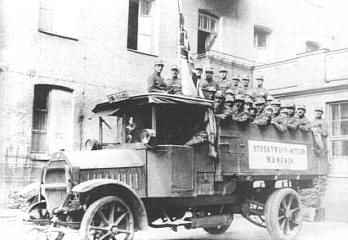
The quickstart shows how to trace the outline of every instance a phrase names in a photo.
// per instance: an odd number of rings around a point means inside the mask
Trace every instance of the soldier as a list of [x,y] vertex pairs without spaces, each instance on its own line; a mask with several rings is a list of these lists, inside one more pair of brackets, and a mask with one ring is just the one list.
[[272,100],[271,106],[273,109],[272,119],[273,118],[275,118],[279,116],[280,114],[280,108],[281,104],[279,100],[274,100],[273,102]]
[[233,92],[234,96],[238,95],[236,94],[241,94],[241,88],[239,86],[240,78],[238,74],[234,74],[232,80],[232,86],[230,88]]
[[241,93],[245,95],[248,95],[253,96],[252,89],[251,90],[249,86],[250,80],[250,79],[249,75],[243,75],[242,80],[242,84],[243,86],[241,88]]
[[266,101],[266,105],[271,106],[272,102],[275,100],[273,96],[269,95],[268,94]]
[[322,138],[322,136],[326,137],[328,134],[328,127],[326,121],[322,118],[323,112],[323,108],[319,107],[315,108],[315,117],[313,121],[312,122],[311,129],[316,143],[320,149],[324,149],[324,144]]
[[179,72],[178,66],[176,65],[172,65],[171,68],[171,74],[172,76],[168,79],[167,79],[165,83],[167,87],[167,92],[170,94],[182,95],[182,87],[181,80],[178,76]]
[[228,70],[224,67],[219,70],[219,71],[221,79],[219,83],[220,91],[221,89],[224,93],[227,89],[231,88],[232,84],[232,82],[228,79],[227,78],[228,71],[226,71]]
[[205,73],[206,77],[202,85],[202,89],[204,89],[208,87],[208,86],[212,86],[216,89],[214,90],[219,90],[219,85],[213,78],[213,68],[210,67],[205,70]]
[[288,128],[288,129],[293,130],[297,130],[299,126],[299,123],[295,115],[295,113],[296,105],[293,103],[289,103],[285,105],[288,110],[288,116],[289,114],[286,124]]
[[204,97],[209,100],[213,100],[214,102],[215,98],[216,88],[213,86],[207,86],[207,87],[202,89],[203,91]]
[[258,125],[261,126],[269,125],[269,124],[271,120],[271,116],[268,111],[265,111],[265,106],[266,102],[264,97],[259,97],[255,99],[255,104],[257,109],[257,113],[253,123]]
[[250,119],[250,113],[244,111],[244,96],[240,94],[237,94],[235,97],[235,108],[233,112],[232,119],[239,122],[248,122]]
[[[273,109],[273,114],[271,120],[271,124],[273,124],[277,130],[283,132],[287,131],[287,127],[286,123],[288,118],[288,112],[287,108],[282,108],[281,110],[278,110],[278,115],[275,115],[274,111],[274,107]],[[272,107],[274,106],[273,104]],[[280,109],[280,105],[279,108]]]
[[167,91],[165,91],[167,87],[164,81],[164,79],[161,75],[161,73],[163,70],[164,64],[162,60],[159,60],[155,62],[154,69],[154,73],[149,76],[147,80],[148,84],[148,92],[157,92],[164,93]]
[[244,111],[248,112],[249,114],[252,107],[253,103],[253,102],[250,96],[246,95],[245,94],[244,107]]
[[231,118],[234,110],[234,97],[231,90],[227,90],[225,94],[225,98],[224,102],[223,113],[218,117],[221,119]]
[[203,69],[200,65],[197,65],[195,68],[194,82],[196,87],[198,96],[204,98],[204,96],[202,90],[202,84],[203,86],[204,79],[202,79],[202,75]]
[[260,75],[256,77],[256,88],[253,89],[253,97],[255,98],[259,97],[263,97],[266,101],[268,95],[268,91],[264,88],[263,89],[263,85],[264,79],[262,75]]
[[253,103],[250,110],[250,121],[253,122],[255,118],[257,113],[257,109],[255,103]]
[[303,105],[299,105],[297,108],[297,120],[299,124],[299,128],[300,130],[305,132],[309,132],[311,128],[311,124],[309,120],[305,117],[306,107]]
[[214,105],[214,113],[217,114],[221,114],[223,113],[224,93],[222,90],[218,90],[217,92],[216,90]]

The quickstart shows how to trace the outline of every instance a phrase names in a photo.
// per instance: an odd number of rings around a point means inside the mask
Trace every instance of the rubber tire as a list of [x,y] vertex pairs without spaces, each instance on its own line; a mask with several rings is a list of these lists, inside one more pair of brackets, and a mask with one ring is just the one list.
[[229,228],[233,221],[233,213],[231,216],[231,219],[229,223],[228,224],[216,227],[203,228],[205,231],[211,234],[216,235],[221,234],[227,231],[228,227]]
[[[265,218],[267,230],[273,240],[290,240],[295,238],[299,233],[301,229],[302,225],[302,219],[300,220],[299,225],[296,229],[296,231],[294,231],[289,235],[284,234],[284,232],[280,229],[278,217],[280,204],[286,195],[290,194],[294,194],[299,204],[299,208],[302,209],[302,205],[300,199],[300,198],[297,192],[290,188],[282,188],[284,189],[279,189],[275,191],[271,194],[267,200],[265,207]],[[302,218],[301,215],[300,218]]]
[[91,220],[92,222],[93,217],[102,206],[106,204],[110,203],[114,201],[117,201],[124,205],[130,213],[130,218],[132,219],[133,225],[131,231],[130,229],[131,233],[128,237],[127,240],[133,240],[134,236],[134,215],[129,206],[120,198],[116,196],[108,196],[101,198],[91,204],[87,209],[83,216],[81,223],[79,232],[81,237],[80,239],[83,240],[89,240],[88,235],[88,230]]

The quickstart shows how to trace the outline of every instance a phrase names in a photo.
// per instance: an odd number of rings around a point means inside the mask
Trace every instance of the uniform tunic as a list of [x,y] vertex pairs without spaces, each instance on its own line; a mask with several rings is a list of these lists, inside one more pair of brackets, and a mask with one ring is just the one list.
[[219,82],[218,82],[220,90],[224,91],[224,92],[228,89],[232,87],[232,81],[227,79],[223,79]]
[[172,78],[167,79],[165,83],[167,87],[166,91],[167,90],[169,94],[182,94],[182,85],[181,80],[180,78],[176,78],[170,77]]
[[278,130],[282,132],[285,132],[287,130],[287,126],[286,123],[287,119],[283,117],[279,114],[276,116],[272,116],[271,122],[275,127]]
[[165,91],[167,87],[164,81],[164,78],[157,73],[156,72],[154,73],[148,77],[147,81],[148,83],[148,92],[163,92]]
[[299,124],[298,120],[295,116],[291,116],[286,119],[286,124],[289,129],[293,130],[297,130],[299,126]]
[[232,118],[234,120],[240,122],[248,122],[250,119],[250,113],[248,111],[244,111],[242,108],[241,110],[239,110],[233,113]]
[[216,91],[217,90],[221,89],[219,88],[219,84],[214,80],[213,79],[209,80],[205,79],[202,84],[202,89],[209,87],[207,86],[211,86],[215,87]]
[[262,88],[257,88],[253,89],[253,97],[255,98],[259,97],[263,97],[263,98],[267,99],[268,93],[268,91],[264,88],[260,87]]
[[254,123],[260,126],[262,126],[269,125],[269,124],[271,120],[271,115],[265,111],[261,112],[260,114],[256,115],[256,116],[253,122]]
[[299,124],[299,129],[306,132],[310,131],[311,125],[310,121],[305,117],[303,116],[302,118],[298,117],[297,116],[297,120]]

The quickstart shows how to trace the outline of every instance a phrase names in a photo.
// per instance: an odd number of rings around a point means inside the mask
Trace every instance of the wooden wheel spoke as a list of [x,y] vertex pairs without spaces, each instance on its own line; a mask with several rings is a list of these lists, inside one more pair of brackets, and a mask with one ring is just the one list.
[[108,231],[109,231],[109,228],[108,227],[94,226],[93,226],[88,227],[93,230]]
[[124,218],[126,216],[130,213],[128,211],[120,215],[117,219],[114,224],[116,226],[120,224],[120,223]]
[[284,215],[281,216],[277,219],[280,221],[286,218],[285,217]]
[[111,208],[109,218],[109,223],[112,224],[114,223],[115,207],[116,207],[114,203],[112,206],[111,204]]
[[103,236],[98,239],[100,240],[104,240],[108,238],[109,236],[110,238],[111,232],[109,232],[103,235]]
[[292,204],[293,200],[295,196],[296,195],[290,195],[288,202],[286,206],[286,209],[289,210],[290,210],[290,208]]
[[107,226],[109,226],[109,223],[105,216],[101,210],[100,208],[97,213],[103,223]]
[[121,229],[117,228],[117,232],[120,233],[124,233],[128,235],[132,232],[129,231],[124,229]]
[[284,230],[286,222],[287,221],[285,217],[280,223],[280,228]]
[[300,208],[295,208],[290,210],[291,214],[292,214],[301,210]]
[[290,230],[290,221],[288,220],[284,221],[286,222],[284,228],[284,233],[287,234]]

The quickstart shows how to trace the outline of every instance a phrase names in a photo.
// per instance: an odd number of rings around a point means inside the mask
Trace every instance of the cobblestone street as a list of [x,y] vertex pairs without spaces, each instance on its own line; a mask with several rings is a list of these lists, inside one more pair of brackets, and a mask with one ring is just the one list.
[[[150,228],[148,232],[138,232],[135,237],[136,240],[148,239],[155,240],[166,240],[213,239],[247,240],[271,240],[266,230],[255,226],[246,221],[240,216],[236,216],[234,221],[228,231],[220,235],[210,235],[201,229],[191,230],[187,230],[182,227],[180,227],[176,233],[169,229],[154,229]],[[10,210],[12,216],[0,216],[0,228],[2,235],[0,239],[3,240],[17,239],[24,240],[47,240],[46,236],[53,237],[55,233],[46,234],[42,231],[33,230],[33,225],[21,221],[22,212]],[[302,231],[297,240],[330,240],[337,239],[344,240],[348,239],[348,223],[340,222],[332,222],[324,221],[322,222],[305,222]],[[68,231],[62,240],[72,240],[79,239],[77,232]]]

